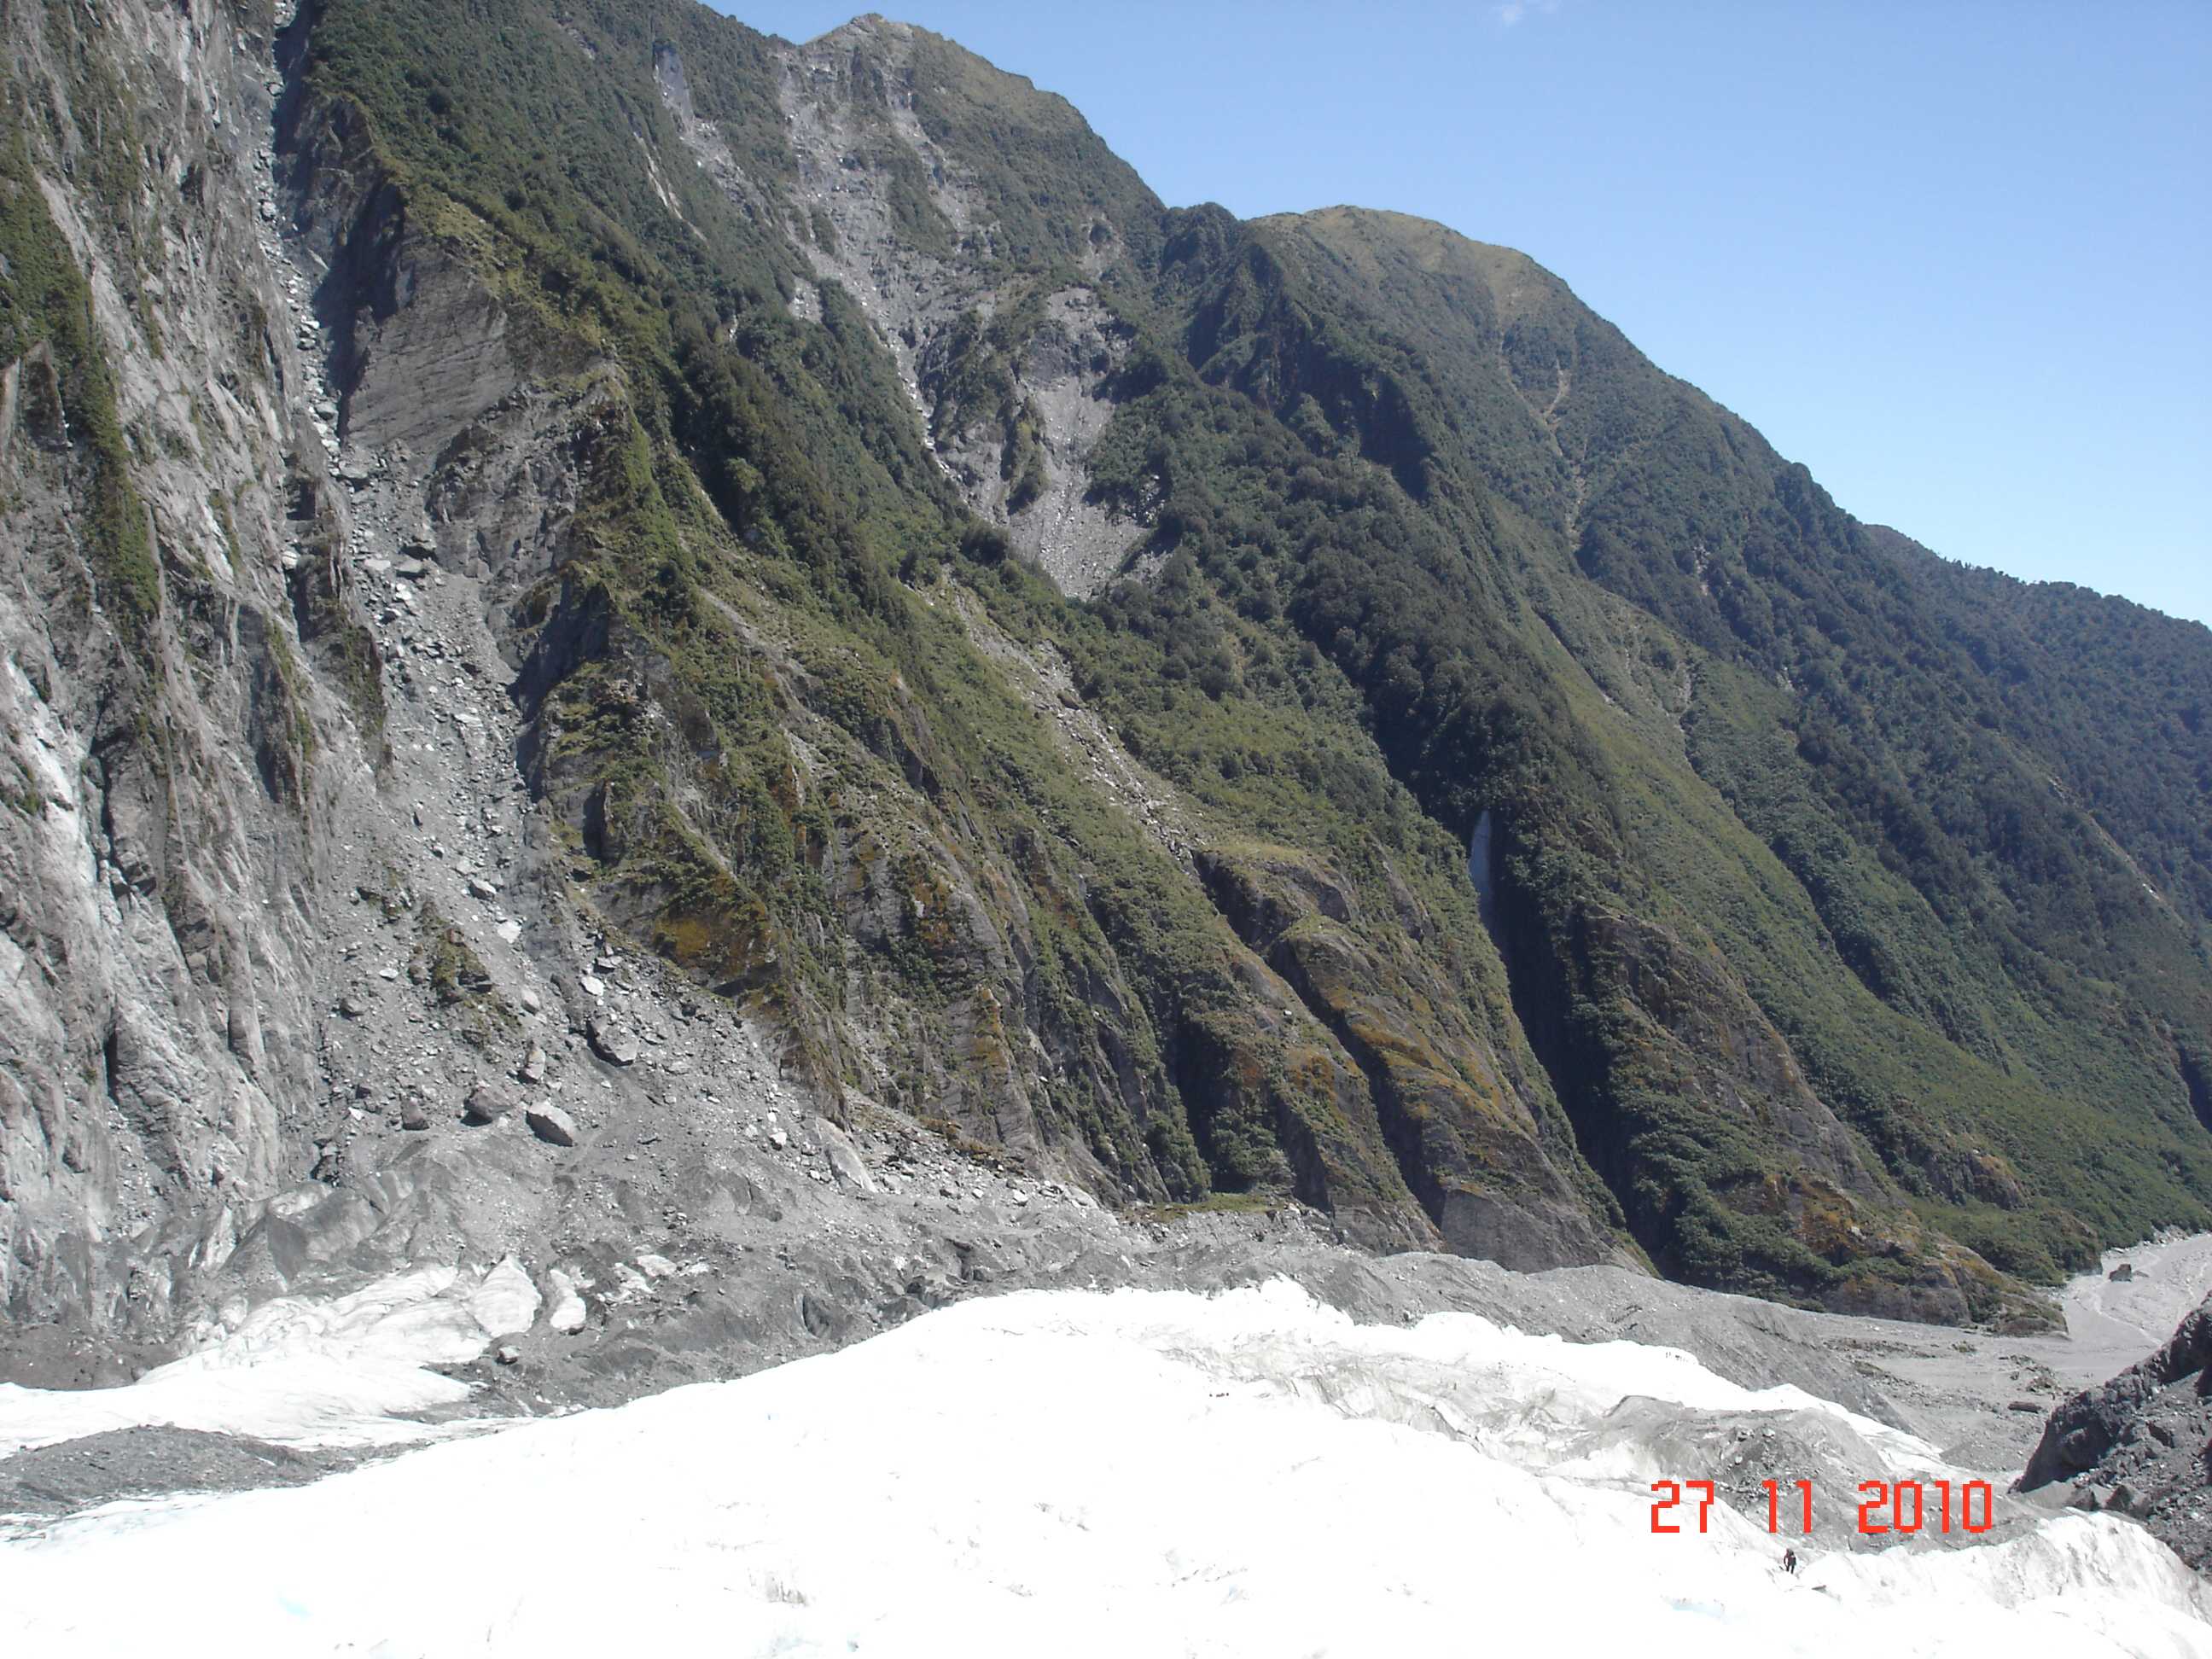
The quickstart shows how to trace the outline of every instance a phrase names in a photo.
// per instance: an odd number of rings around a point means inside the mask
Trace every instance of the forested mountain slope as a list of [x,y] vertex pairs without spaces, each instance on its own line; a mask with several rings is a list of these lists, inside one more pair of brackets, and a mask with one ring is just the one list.
[[[606,1060],[592,939],[649,952],[778,1053],[781,1079],[846,1131],[933,1130],[961,1152],[1135,1206],[1308,1205],[1370,1247],[1447,1249],[1528,1267],[1612,1258],[1787,1299],[1945,1321],[2018,1316],[2019,1285],[2212,1205],[2210,635],[2118,601],[1962,570],[1846,514],[1741,422],[1660,371],[1530,260],[1401,216],[1346,209],[1261,222],[1163,206],[1065,103],[924,32],[871,18],[796,48],[696,7],[371,0],[146,17],[11,0],[4,304],[9,804],[0,816],[16,1002],[0,1030],[0,1272],[15,1314],[167,1335],[218,1294],[232,1244],[312,1206],[319,1262],[401,1260],[428,1241],[584,1258],[623,1227],[617,1112],[581,1125],[579,1172],[500,1162],[464,1127],[416,1125],[388,1084],[350,1085],[378,1013],[340,934],[364,891],[421,934],[425,1004],[391,1030],[458,1085],[527,1038],[540,985]],[[462,681],[419,630],[447,606],[507,748],[468,749],[504,892],[530,902],[520,942],[420,857],[440,744],[411,735]],[[670,1073],[649,1104],[719,1158],[726,1077]],[[112,874],[112,915],[79,891],[85,865]],[[456,1193],[509,1193],[497,1228]]]

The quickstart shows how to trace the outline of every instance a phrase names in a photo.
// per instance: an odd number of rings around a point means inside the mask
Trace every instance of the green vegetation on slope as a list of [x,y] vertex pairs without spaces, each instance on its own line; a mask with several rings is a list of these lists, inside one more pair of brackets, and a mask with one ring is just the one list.
[[[1301,1195],[1378,1243],[1434,1241],[1409,1174],[1439,1212],[1454,1194],[1527,1188],[1603,1250],[1606,1195],[1579,1163],[1540,1073],[1518,1047],[1501,980],[1450,956],[1437,994],[1468,1002],[1445,1047],[1496,1042],[1518,1050],[1508,1085],[1444,1092],[1386,1129],[1365,1075],[1228,926],[1198,882],[1130,814],[1070,769],[1065,751],[975,635],[1057,640],[1087,682],[1163,683],[1182,671],[1173,644],[1067,605],[958,509],[857,306],[825,283],[819,325],[796,322],[785,302],[799,270],[775,220],[699,186],[644,78],[655,44],[610,13],[590,44],[522,5],[331,7],[313,36],[311,84],[356,135],[348,167],[392,180],[420,233],[455,249],[537,329],[548,362],[611,363],[574,380],[581,499],[554,572],[519,607],[539,644],[528,670],[537,772],[573,839],[574,874],[608,913],[711,983],[777,1014],[817,1073],[980,1134],[1075,1146],[1133,1198],[1192,1201],[1212,1191]],[[1303,819],[1303,842],[1340,849],[1354,882],[1467,910],[1455,847],[1391,789],[1340,687],[1336,737],[1318,752],[1342,787],[1317,803],[1296,783],[1315,766],[1312,720],[1246,703],[1233,719],[1208,673],[1224,777]],[[1542,1135],[1565,1176],[1537,1175],[1490,1142]],[[703,111],[702,52],[683,46],[685,74]],[[1431,1139],[1455,1159],[1448,1182],[1421,1162]],[[874,1033],[865,1060],[847,1039],[856,1024]],[[1131,735],[1174,770],[1165,739]]]
[[161,607],[161,582],[143,506],[130,480],[128,449],[93,315],[90,293],[39,192],[19,134],[0,134],[0,362],[23,362],[24,422],[33,434],[70,453],[86,475],[79,498],[89,503],[82,536],[94,598],[128,643],[143,645]]
[[[1687,1272],[1680,1219],[1788,1146],[1717,1119],[1667,1127],[1696,1091],[1680,1076],[1637,1082],[1650,999],[1567,945],[1614,908],[1711,944],[1791,1046],[1819,1095],[1861,1132],[1926,1218],[2036,1274],[2083,1260],[2089,1243],[2203,1217],[2212,1158],[2176,1073],[2209,1023],[2199,919],[2181,927],[2112,844],[2146,841],[2172,870],[2202,816],[2203,744],[2187,753],[2187,649],[2176,642],[2166,678],[2179,706],[2160,728],[2112,732],[2149,763],[2130,802],[2107,781],[2110,837],[2044,775],[2078,739],[1975,659],[1971,634],[1928,573],[1899,562],[1732,417],[1655,370],[1527,261],[1395,216],[1333,212],[1233,233],[1215,222],[1170,244],[1186,258],[1161,284],[1196,373],[1273,410],[1310,455],[1257,441],[1207,445],[1205,398],[1178,382],[1127,408],[1100,460],[1104,489],[1166,478],[1158,539],[1191,552],[1248,611],[1279,611],[1361,686],[1377,742],[1428,811],[1457,830],[1487,807],[1503,818],[1527,960],[1577,958],[1549,988],[1525,975],[1523,1013],[1536,1030],[1559,1018],[1546,996],[1598,999],[1558,1025],[1547,1051],[1594,1160],[1611,1172],[1647,1245]],[[1667,626],[1620,650],[1611,610],[1576,579],[1591,576]],[[1760,1271],[1724,1241],[1755,1224],[1720,1218],[1722,1278]],[[1366,487],[1329,486],[1333,465],[1364,456]]]
[[[1015,368],[1054,290],[1086,283],[1136,342],[1109,389],[1116,411],[1091,459],[1092,500],[1143,525],[1142,577],[1071,605],[965,514],[858,301],[824,282],[818,325],[790,311],[828,219],[794,203],[770,44],[702,10],[652,19],[611,0],[555,18],[528,0],[334,0],[313,31],[310,82],[423,235],[457,252],[529,326],[574,398],[583,497],[554,571],[523,603],[538,779],[572,835],[577,876],[614,916],[712,982],[775,1009],[823,1080],[876,1091],[983,1142],[1075,1145],[1132,1198],[1292,1192],[1355,1220],[1369,1240],[1495,1248],[1485,1203],[1592,1256],[1618,1224],[1669,1272],[1762,1293],[1945,1318],[2001,1311],[2008,1292],[1986,1263],[2046,1279],[2106,1242],[2212,1218],[2203,1081],[2212,1052],[2203,636],[2084,597],[2008,591],[1852,521],[1742,423],[1651,366],[1537,266],[1412,220],[1345,210],[1243,226],[1217,208],[1166,213],[1065,106],[921,33],[896,86],[869,24],[854,32],[836,96],[900,98],[988,210],[960,234],[904,139],[861,149],[907,247],[1001,283],[1006,303],[938,332],[922,354],[944,435],[995,428],[1018,513],[1039,451]],[[1049,656],[1186,819],[1164,828],[1070,749],[1038,664]],[[678,72],[744,175],[729,197],[687,160],[653,79]],[[1463,848],[1488,814],[1495,938],[1483,927]]]

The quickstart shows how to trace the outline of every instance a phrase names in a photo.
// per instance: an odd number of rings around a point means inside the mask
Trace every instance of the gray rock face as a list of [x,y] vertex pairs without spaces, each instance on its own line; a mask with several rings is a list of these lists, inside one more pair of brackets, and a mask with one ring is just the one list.
[[874,1194],[879,1189],[851,1138],[827,1118],[817,1118],[811,1131],[821,1145],[833,1178],[842,1187],[858,1193]]
[[[294,599],[337,620],[352,607],[350,573],[300,544],[309,525],[291,516],[328,490],[307,409],[277,388],[305,382],[246,155],[269,104],[234,14],[208,26],[178,11],[95,15],[45,10],[11,20],[0,92],[10,106],[56,112],[25,150],[35,178],[7,185],[54,222],[32,233],[82,275],[120,428],[137,457],[127,478],[88,470],[68,429],[46,422],[35,385],[58,373],[49,345],[0,373],[0,1327],[54,1322],[166,1339],[236,1215],[303,1176],[332,1128],[314,1038],[344,982],[314,962],[312,938],[321,899],[313,823],[337,811],[364,757],[350,725],[311,678],[322,647],[298,637]],[[175,191],[153,167],[120,210],[67,177],[88,141],[73,117],[93,56],[134,137],[128,150],[210,182],[205,206],[175,212]],[[88,487],[147,526],[149,558],[178,575],[143,612],[86,558]],[[270,319],[250,341],[238,322],[250,310]]]
[[[1007,360],[1015,401],[1030,414],[1026,435],[1017,444],[1001,424],[960,407],[952,345],[965,318],[1011,310],[1027,286],[969,260],[928,253],[902,231],[903,181],[916,161],[929,180],[933,207],[964,231],[983,228],[992,217],[987,189],[930,137],[908,103],[872,96],[868,88],[916,76],[915,30],[872,15],[780,53],[778,92],[798,169],[796,197],[826,221],[833,234],[801,243],[817,276],[859,298],[927,423],[936,459],[979,514],[1006,525],[1011,541],[1071,593],[1091,592],[1120,571],[1147,526],[1091,500],[1085,461],[1115,413],[1111,388],[1133,341],[1085,286],[1070,285],[1042,297],[1036,329]],[[740,200],[750,187],[714,124],[696,119],[686,68],[677,49],[663,45],[654,57],[659,90],[695,161]],[[1095,276],[1126,252],[1123,227],[1097,218],[1083,274]],[[820,321],[820,289],[806,283],[791,302],[799,317]]]
[[2070,1481],[2074,1504],[2132,1515],[2200,1571],[2212,1563],[2212,1297],[2183,1320],[2172,1338],[2153,1354],[2100,1387],[2076,1393],[2054,1410],[2017,1486],[2031,1492]]

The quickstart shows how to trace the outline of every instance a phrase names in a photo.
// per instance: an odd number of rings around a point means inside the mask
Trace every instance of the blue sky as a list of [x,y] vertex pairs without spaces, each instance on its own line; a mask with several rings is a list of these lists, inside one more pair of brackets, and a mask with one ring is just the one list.
[[[2068,580],[2212,623],[2212,4],[2202,0],[1737,3],[1534,0],[1477,5],[1121,3],[1108,7],[907,0],[892,9],[1068,98],[1167,202],[1218,201],[1243,216],[1349,203],[1411,211],[1529,252],[1657,361],[1746,416],[1861,519],[1894,525],[1946,556],[2040,580]],[[802,40],[845,21],[848,7],[798,0],[723,0],[721,8],[769,32]]]

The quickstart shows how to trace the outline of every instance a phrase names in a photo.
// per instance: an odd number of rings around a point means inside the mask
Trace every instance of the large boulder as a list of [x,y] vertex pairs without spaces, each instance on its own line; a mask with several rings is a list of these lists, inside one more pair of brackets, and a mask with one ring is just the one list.
[[595,1018],[587,1022],[586,1032],[586,1039],[593,1053],[610,1064],[626,1066],[635,1063],[640,1056],[640,1048],[635,1041],[604,1020]]
[[577,1144],[578,1130],[573,1119],[561,1109],[549,1104],[531,1107],[525,1114],[525,1121],[529,1127],[538,1139],[557,1146],[572,1147]]
[[549,1299],[547,1322],[550,1329],[558,1334],[573,1334],[584,1328],[588,1318],[588,1310],[574,1280],[565,1273],[556,1269],[549,1275],[553,1291]]
[[469,1312],[488,1337],[494,1339],[527,1332],[534,1322],[542,1304],[541,1294],[527,1273],[511,1255],[492,1267],[466,1300]]
[[464,1121],[472,1125],[483,1126],[495,1122],[513,1111],[516,1103],[512,1093],[496,1083],[483,1082],[477,1085],[466,1097],[464,1108]]
[[872,1194],[879,1190],[856,1146],[842,1129],[827,1118],[817,1118],[813,1124],[813,1135],[821,1145],[832,1177],[839,1186],[849,1191]]

